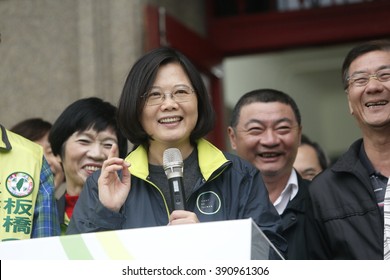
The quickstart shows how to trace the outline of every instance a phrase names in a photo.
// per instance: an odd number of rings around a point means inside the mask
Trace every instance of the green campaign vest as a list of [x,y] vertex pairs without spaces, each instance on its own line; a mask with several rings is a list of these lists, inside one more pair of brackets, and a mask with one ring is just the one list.
[[43,154],[43,150],[41,146],[18,135],[7,130],[0,125],[0,240],[28,239],[31,237],[35,204],[40,183],[40,175],[42,166]]

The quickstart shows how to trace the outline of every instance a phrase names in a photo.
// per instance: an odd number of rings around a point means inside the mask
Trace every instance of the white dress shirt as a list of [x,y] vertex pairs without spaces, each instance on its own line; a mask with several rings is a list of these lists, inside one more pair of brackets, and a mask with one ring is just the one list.
[[293,169],[290,176],[286,186],[274,203],[274,205],[276,209],[280,216],[283,213],[287,206],[288,202],[292,200],[296,195],[298,192],[298,178],[295,170]]

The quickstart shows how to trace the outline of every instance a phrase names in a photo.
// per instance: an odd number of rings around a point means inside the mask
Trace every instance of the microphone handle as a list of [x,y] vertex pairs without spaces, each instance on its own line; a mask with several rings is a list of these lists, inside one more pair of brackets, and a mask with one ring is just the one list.
[[183,185],[183,181],[182,177],[175,177],[168,179],[168,181],[171,197],[172,205],[172,209],[175,210],[184,210],[186,209],[186,205],[185,196]]

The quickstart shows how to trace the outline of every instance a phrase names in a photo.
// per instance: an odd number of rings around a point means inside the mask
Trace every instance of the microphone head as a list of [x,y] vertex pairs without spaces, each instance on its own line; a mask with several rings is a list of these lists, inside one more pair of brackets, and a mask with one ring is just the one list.
[[169,148],[164,151],[163,158],[163,167],[168,179],[172,177],[182,177],[183,175],[183,161],[181,153],[179,149],[175,148]]

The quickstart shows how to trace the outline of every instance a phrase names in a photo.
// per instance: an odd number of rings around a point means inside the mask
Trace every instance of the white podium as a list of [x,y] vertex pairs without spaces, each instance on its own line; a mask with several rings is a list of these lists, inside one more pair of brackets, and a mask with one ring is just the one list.
[[0,242],[0,260],[6,260],[127,260],[172,260],[176,259],[185,260],[240,260],[263,259],[283,259],[271,242],[251,219],[209,222],[187,225],[165,226],[132,229],[64,236]]

